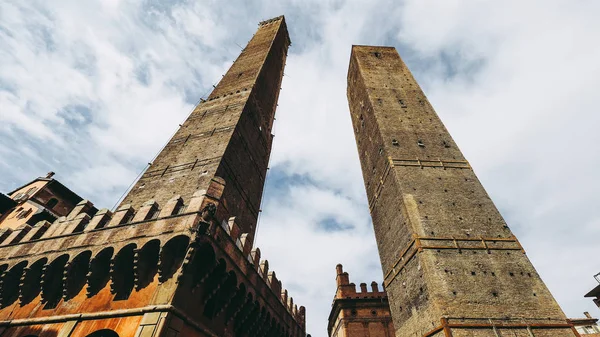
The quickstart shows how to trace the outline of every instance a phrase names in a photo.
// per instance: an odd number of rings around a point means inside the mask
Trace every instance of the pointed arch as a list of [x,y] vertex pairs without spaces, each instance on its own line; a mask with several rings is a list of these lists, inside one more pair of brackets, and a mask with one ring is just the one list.
[[137,251],[135,272],[136,276],[136,289],[138,290],[143,288],[150,284],[153,280],[158,271],[158,267],[160,251],[160,240],[154,239],[146,243],[142,248]]
[[204,315],[209,318],[213,318],[219,314],[224,308],[232,299],[236,294],[237,277],[235,272],[231,271],[225,275],[220,279],[224,281],[217,285],[217,289],[213,291],[212,296],[207,301],[204,307]]
[[86,291],[87,297],[93,296],[106,286],[110,278],[111,260],[114,253],[114,248],[111,247],[107,247],[95,255],[91,260],[89,265],[89,269],[87,277],[87,286]]
[[119,336],[115,331],[108,329],[103,329],[94,332],[86,336],[87,337],[119,337]]
[[171,238],[162,248],[160,254],[159,267],[158,271],[159,275],[159,281],[164,282],[171,278],[181,265],[185,257],[189,244],[190,238],[185,235],[181,235]]
[[48,265],[46,265],[43,275],[42,296],[42,300],[45,304],[44,309],[48,309],[55,308],[59,303],[63,293],[63,278],[65,267],[69,259],[69,255],[65,254],[58,257]]
[[44,268],[47,263],[48,259],[44,257],[38,260],[32,264],[27,268],[25,268],[24,272],[22,285],[19,291],[19,295],[20,305],[22,306],[29,303],[39,295],[41,291],[41,284]]
[[77,255],[72,261],[68,263],[67,269],[65,274],[66,280],[64,295],[65,300],[68,300],[76,296],[83,288],[86,283],[87,275],[89,271],[89,267],[91,255],[92,255],[91,251],[87,250]]
[[28,263],[27,261],[23,261],[18,263],[7,271],[3,272],[0,281],[0,307],[3,308],[8,306],[12,304],[17,300],[19,292],[20,279],[23,274],[24,270]]
[[137,244],[131,243],[122,248],[115,256],[112,269],[111,270],[111,292],[115,295],[114,300],[123,300],[129,298],[130,295],[134,287],[134,281],[135,277],[134,270],[134,255]]

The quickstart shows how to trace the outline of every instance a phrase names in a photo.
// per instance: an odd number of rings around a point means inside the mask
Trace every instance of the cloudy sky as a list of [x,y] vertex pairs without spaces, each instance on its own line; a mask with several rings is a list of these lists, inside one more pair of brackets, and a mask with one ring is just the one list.
[[308,331],[317,337],[326,335],[327,318],[335,288],[335,265],[342,262],[355,283],[382,280],[345,94],[351,44],[392,45],[399,51],[515,233],[526,248],[528,255],[568,316],[580,316],[586,310],[599,317],[600,311],[583,295],[597,284],[591,276],[600,271],[600,180],[597,175],[600,170],[600,112],[600,2],[593,0],[479,0],[261,1],[123,1],[44,1],[2,0],[0,4],[0,189],[5,192],[52,169],[62,182],[100,207],[111,207],[195,105],[221,77],[256,30],[258,22],[285,13],[292,41],[279,103],[270,173],[257,236],[257,244],[297,303],[307,306]]

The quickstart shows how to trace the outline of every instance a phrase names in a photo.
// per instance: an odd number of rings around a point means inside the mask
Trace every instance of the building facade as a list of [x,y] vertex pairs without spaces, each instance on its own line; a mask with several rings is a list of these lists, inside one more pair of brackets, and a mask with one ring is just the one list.
[[574,326],[577,331],[581,336],[594,337],[600,337],[600,326],[598,326],[598,319],[591,316],[588,312],[584,312],[584,318],[572,318],[569,320]]
[[[0,333],[1,337],[34,336],[42,337],[187,336],[305,336],[305,309],[296,305],[266,261],[261,260],[260,250],[252,245],[273,136],[271,130],[288,48],[290,42],[284,18],[279,17],[259,23],[259,29],[206,101],[199,104],[114,212],[107,209],[98,210],[86,199],[61,208],[59,200],[44,204],[59,216],[55,221],[6,225],[12,236],[23,225],[28,234],[0,242]],[[4,198],[1,203],[10,209],[11,201]]]
[[337,288],[329,317],[328,326],[328,337],[391,337],[395,336],[393,325],[391,318],[387,296],[384,289],[380,290],[377,283],[373,281],[371,284],[371,290],[369,291],[366,283],[360,283],[360,292],[356,292],[356,285],[350,282],[348,273],[343,271],[342,265],[338,264],[336,268],[337,274],[336,280]]
[[[44,224],[37,235],[42,235],[50,223],[63,216],[67,216],[83,199],[61,183],[53,178],[55,172],[49,172],[46,176],[37,178],[30,182],[19,187],[6,195],[0,193],[0,242],[8,243],[21,240],[29,231],[32,227],[40,222]],[[89,212],[95,212],[98,210],[92,207]]]
[[547,337],[576,336],[576,332],[530,262],[519,242],[505,222],[412,75],[393,47],[353,46],[348,74],[348,98],[360,160],[384,276],[384,283],[397,336],[471,336],[526,336]]
[[588,292],[585,296],[586,297],[592,298],[595,304],[600,308],[600,273],[594,275],[595,280],[599,283],[595,288]]

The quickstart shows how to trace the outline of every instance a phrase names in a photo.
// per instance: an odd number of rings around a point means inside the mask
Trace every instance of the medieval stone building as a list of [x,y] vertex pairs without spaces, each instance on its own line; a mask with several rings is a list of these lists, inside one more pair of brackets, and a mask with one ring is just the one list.
[[329,318],[328,329],[328,336],[333,337],[390,337],[394,336],[394,329],[390,313],[387,295],[383,289],[380,290],[377,283],[373,281],[371,284],[371,292],[367,288],[367,283],[360,283],[360,292],[356,292],[356,285],[350,282],[348,273],[343,271],[342,265],[338,264],[336,268],[337,274],[336,278],[337,288]]
[[[266,261],[261,260],[260,250],[252,245],[273,137],[271,133],[288,47],[290,42],[284,18],[279,17],[261,23],[257,32],[207,99],[198,105],[114,212],[104,209],[100,210],[50,179],[39,179],[0,199],[2,217],[0,221],[0,331],[1,337],[34,336],[44,337],[91,336],[97,337],[206,336],[305,336],[305,309],[296,305]],[[35,212],[23,213],[24,208],[35,208],[49,217],[31,220]]]
[[450,337],[509,336],[546,337],[577,336],[577,331],[567,319],[529,260],[519,242],[505,222],[410,72],[393,47],[353,46],[348,74],[348,100],[371,214],[396,336],[443,336]]

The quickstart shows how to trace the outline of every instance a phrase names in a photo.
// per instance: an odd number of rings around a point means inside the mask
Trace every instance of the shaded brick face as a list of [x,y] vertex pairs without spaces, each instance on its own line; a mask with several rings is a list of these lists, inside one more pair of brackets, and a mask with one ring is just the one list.
[[211,179],[216,176],[224,178],[226,186],[220,212],[224,218],[234,214],[238,219],[243,230],[253,238],[263,189],[273,137],[271,131],[288,48],[290,43],[284,20],[275,20],[261,25],[249,43],[207,99],[198,105],[124,199],[120,206],[129,204],[136,209],[152,198],[159,204],[163,204],[175,195],[181,195],[184,200],[188,200],[196,190],[208,188]]
[[[420,88],[394,48],[384,47],[353,46],[348,76],[348,98],[364,179],[393,320],[397,336],[434,335],[444,330],[454,336],[492,336],[494,325],[519,324],[535,326],[535,336],[574,336],[562,311],[542,281],[512,233]],[[525,336],[527,327],[515,326],[510,331]],[[485,324],[485,328],[471,329],[472,324]]]

